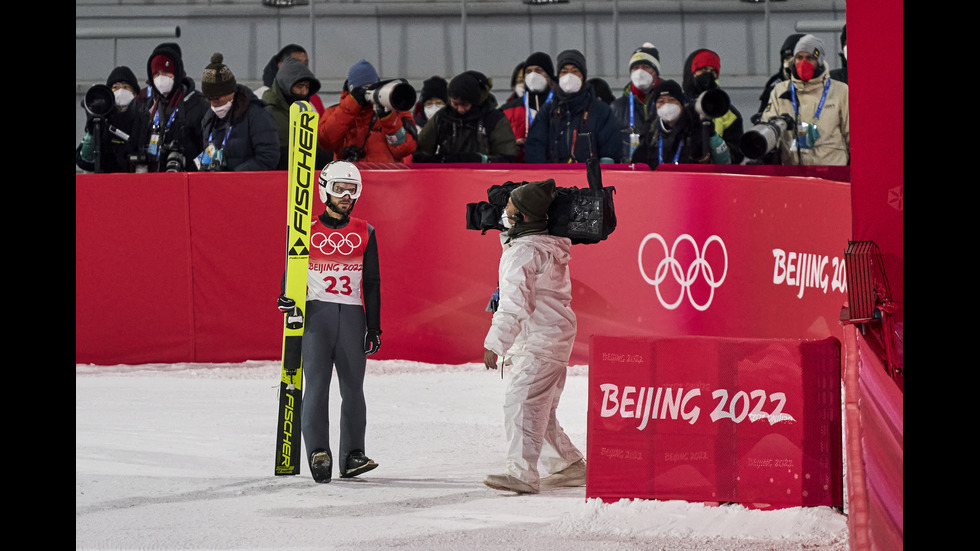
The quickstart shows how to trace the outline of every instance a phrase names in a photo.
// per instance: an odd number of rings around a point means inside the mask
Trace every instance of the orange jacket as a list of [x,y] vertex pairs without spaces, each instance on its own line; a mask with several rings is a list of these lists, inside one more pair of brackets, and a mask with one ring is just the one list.
[[336,105],[326,108],[319,121],[318,135],[320,147],[334,152],[336,159],[345,159],[344,148],[350,146],[356,146],[365,150],[366,154],[360,161],[381,163],[400,162],[406,157],[410,157],[416,148],[416,130],[410,111],[395,111],[380,119],[377,118],[372,105],[362,106],[346,91],[341,94],[340,102]]

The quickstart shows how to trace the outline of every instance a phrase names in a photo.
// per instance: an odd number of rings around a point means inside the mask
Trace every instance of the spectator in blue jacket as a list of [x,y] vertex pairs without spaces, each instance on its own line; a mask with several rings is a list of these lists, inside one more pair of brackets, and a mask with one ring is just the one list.
[[528,131],[524,160],[528,163],[556,163],[583,162],[592,157],[597,157],[602,162],[615,162],[621,158],[620,126],[608,104],[598,98],[591,85],[587,85],[587,68],[585,58],[579,50],[565,50],[558,55],[558,87],[555,100],[544,105]]

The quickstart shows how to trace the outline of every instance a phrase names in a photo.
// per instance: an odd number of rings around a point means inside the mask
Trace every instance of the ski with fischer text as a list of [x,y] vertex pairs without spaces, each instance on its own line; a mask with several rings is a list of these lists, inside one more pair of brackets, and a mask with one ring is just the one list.
[[309,102],[299,101],[290,105],[289,135],[287,230],[285,284],[285,295],[294,301],[295,307],[284,315],[281,379],[279,397],[275,475],[299,475],[301,459],[301,441],[302,371],[302,341],[305,324],[305,317],[309,255],[312,199],[316,181],[315,164],[318,118],[318,113]]

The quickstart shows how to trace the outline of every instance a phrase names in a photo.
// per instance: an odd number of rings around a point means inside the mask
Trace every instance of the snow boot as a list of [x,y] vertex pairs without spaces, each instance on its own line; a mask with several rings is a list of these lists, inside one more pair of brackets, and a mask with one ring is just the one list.
[[362,450],[354,450],[348,454],[344,466],[341,470],[340,474],[341,478],[349,478],[357,476],[378,467],[377,463],[366,456]]
[[564,469],[541,479],[541,487],[546,488],[569,487],[576,487],[585,485],[586,481],[586,463],[584,459],[580,459]]
[[519,493],[538,493],[539,490],[527,483],[508,474],[500,474],[498,475],[489,475],[484,479],[484,484],[489,487],[498,490],[507,491],[511,491]]
[[331,481],[332,459],[328,451],[320,449],[313,451],[310,457],[310,467],[314,481],[318,483],[328,483]]

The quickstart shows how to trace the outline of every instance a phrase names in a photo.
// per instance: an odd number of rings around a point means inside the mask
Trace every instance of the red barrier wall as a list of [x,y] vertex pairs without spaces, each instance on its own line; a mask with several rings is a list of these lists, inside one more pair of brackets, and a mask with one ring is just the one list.
[[756,508],[776,508],[800,506],[843,506],[841,444],[840,341],[834,338],[818,340],[744,339],[709,337],[639,338],[593,337],[589,368],[588,473],[586,496],[610,502],[622,499],[678,499],[709,502],[733,502]]
[[[580,322],[572,363],[587,364],[589,335],[696,335],[821,338],[837,334],[844,279],[841,267],[849,231],[849,184],[813,178],[612,170],[603,170],[604,185],[614,186],[619,227],[605,243],[573,247],[573,305]],[[279,358],[282,318],[274,306],[284,263],[286,189],[284,172],[227,174],[76,175],[76,362],[101,364],[192,361],[216,362]],[[485,200],[487,187],[510,180],[539,180],[553,176],[560,186],[587,187],[584,169],[523,165],[520,170],[364,169],[365,190],[354,211],[375,225],[381,254],[383,346],[377,357],[452,364],[479,361],[490,315],[483,310],[495,286],[500,247],[496,232],[486,235],[465,229],[465,204]]]

